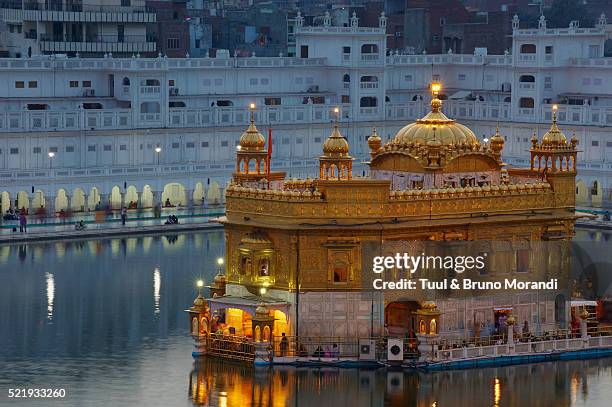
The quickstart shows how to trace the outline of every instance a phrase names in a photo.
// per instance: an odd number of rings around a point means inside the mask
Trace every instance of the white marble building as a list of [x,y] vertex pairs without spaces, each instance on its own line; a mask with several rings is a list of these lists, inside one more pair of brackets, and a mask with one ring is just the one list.
[[[505,55],[398,55],[385,49],[385,16],[380,17],[380,27],[361,27],[354,17],[348,27],[323,26],[305,27],[297,16],[296,58],[236,58],[220,51],[216,58],[112,58],[68,58],[57,56],[0,59],[0,189],[3,211],[10,207],[92,209],[99,203],[119,207],[132,201],[148,207],[157,199],[188,205],[218,201],[233,168],[235,146],[248,121],[248,104],[257,103],[256,122],[262,131],[272,127],[274,143],[273,169],[285,170],[292,176],[314,174],[316,159],[334,118],[333,107],[340,106],[342,133],[349,139],[352,155],[365,162],[368,156],[366,139],[374,125],[381,136],[389,138],[404,125],[427,112],[429,100],[428,85],[434,75],[442,81],[445,113],[471,127],[482,139],[494,133],[497,124],[505,138],[504,159],[511,164],[527,165],[531,137],[535,129],[540,135],[549,127],[551,105],[559,104],[559,124],[569,137],[575,131],[580,143],[577,197],[580,205],[609,206],[612,183],[612,139],[607,132],[612,123],[612,58],[604,58],[604,44],[612,31],[603,16],[595,28],[548,29],[544,20],[537,29],[514,29],[514,47]],[[363,165],[356,163],[356,172],[365,170]]]

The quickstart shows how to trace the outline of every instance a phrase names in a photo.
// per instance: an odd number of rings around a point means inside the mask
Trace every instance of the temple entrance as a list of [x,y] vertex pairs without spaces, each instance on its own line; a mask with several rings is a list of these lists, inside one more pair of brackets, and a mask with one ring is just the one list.
[[213,332],[229,335],[252,337],[252,327],[251,316],[249,313],[237,308],[228,308],[219,310],[218,318],[213,318],[215,330]]
[[389,336],[399,336],[404,337],[411,332],[416,332],[414,312],[419,309],[419,303],[416,301],[395,301],[386,305],[385,310],[385,325]]

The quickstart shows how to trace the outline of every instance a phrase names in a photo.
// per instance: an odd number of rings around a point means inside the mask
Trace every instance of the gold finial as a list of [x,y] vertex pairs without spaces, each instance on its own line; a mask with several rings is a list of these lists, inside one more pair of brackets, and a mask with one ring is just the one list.
[[438,98],[439,92],[440,92],[442,88],[441,84],[437,81],[433,81],[430,86],[430,88],[432,95],[431,106],[432,112],[439,112],[442,104],[441,100]]
[[336,126],[339,120],[340,113],[340,109],[337,105],[335,108],[334,106],[333,112],[335,116],[335,120]]
[[430,86],[432,95],[437,98],[438,95],[442,87],[440,82],[436,81],[433,81]]
[[556,104],[555,103],[552,107],[552,118],[553,124],[556,124],[557,120],[557,115],[558,105]]

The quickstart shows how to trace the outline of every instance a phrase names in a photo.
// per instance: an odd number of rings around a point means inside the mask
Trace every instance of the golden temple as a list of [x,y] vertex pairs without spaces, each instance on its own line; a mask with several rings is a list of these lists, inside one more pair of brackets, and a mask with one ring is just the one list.
[[[225,230],[227,265],[223,291],[208,300],[211,313],[225,311],[225,322],[238,335],[252,336],[251,319],[262,312],[262,301],[275,319],[273,335],[278,336],[370,337],[392,332],[401,334],[414,327],[414,318],[419,315],[443,313],[433,326],[442,333],[465,330],[476,323],[486,324],[492,318],[495,307],[513,307],[518,320],[531,319],[536,301],[530,296],[508,299],[474,298],[437,300],[433,307],[425,296],[403,292],[375,293],[363,288],[363,277],[367,272],[362,263],[364,247],[368,242],[421,241],[489,241],[488,275],[508,277],[567,267],[564,257],[554,253],[543,255],[520,251],[521,247],[535,241],[570,240],[574,232],[575,187],[577,144],[575,136],[569,142],[558,127],[555,114],[551,128],[539,142],[536,135],[532,141],[530,168],[508,168],[502,160],[504,138],[499,129],[487,140],[480,141],[470,129],[444,115],[438,93],[440,85],[434,82],[432,89],[431,113],[401,129],[393,139],[384,144],[374,128],[367,141],[370,151],[369,173],[364,176],[353,176],[349,145],[336,124],[323,145],[318,178],[285,179],[285,173],[269,172],[270,160],[264,138],[252,122],[240,139],[235,175],[226,192],[226,214],[221,220]],[[555,315],[553,298],[543,304],[543,324],[558,324],[563,317]]]

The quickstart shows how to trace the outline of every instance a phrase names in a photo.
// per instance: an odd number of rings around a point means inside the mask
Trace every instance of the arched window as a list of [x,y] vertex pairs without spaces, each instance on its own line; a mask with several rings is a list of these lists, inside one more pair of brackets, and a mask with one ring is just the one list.
[[344,74],[343,77],[343,82],[346,83],[350,83],[350,75],[348,74]]
[[249,257],[245,256],[242,256],[240,262],[240,274],[243,275],[250,274],[250,268],[251,262]]
[[262,276],[269,276],[269,271],[270,273],[269,266],[269,260],[268,258],[264,258],[260,260],[259,265],[259,275]]
[[375,44],[363,44],[361,48],[361,53],[364,54],[376,54],[380,51],[378,51],[378,46]]
[[532,75],[521,75],[519,79],[520,82],[524,82],[531,83],[535,82],[535,77]]
[[263,330],[263,341],[265,342],[269,342],[270,340],[270,327],[267,325],[266,325]]
[[142,102],[140,109],[141,113],[160,113],[160,104],[157,102],[144,102],[143,104]]
[[344,283],[348,281],[348,266],[345,262],[336,260],[333,266],[333,279],[334,283]]
[[521,53],[528,54],[535,54],[536,52],[536,45],[534,44],[522,44],[520,50]]
[[504,102],[506,103],[510,103],[511,102],[511,98],[512,97],[508,96],[504,98]]
[[375,97],[362,97],[360,100],[360,107],[376,107],[377,105],[377,98]]
[[534,99],[532,98],[521,98],[519,101],[519,107],[522,108],[534,108]]
[[130,79],[128,77],[124,77],[122,81],[122,85],[125,86],[130,86]]
[[430,322],[430,334],[436,334],[437,330],[437,324],[435,319],[432,319]]
[[259,325],[258,324],[255,328],[255,335],[254,333],[255,342],[261,342],[261,329]]
[[192,330],[191,328],[192,335],[197,335],[199,331],[198,325],[198,321],[196,317],[192,318]]
[[374,76],[367,75],[365,76],[361,76],[361,82],[378,82],[378,77]]

